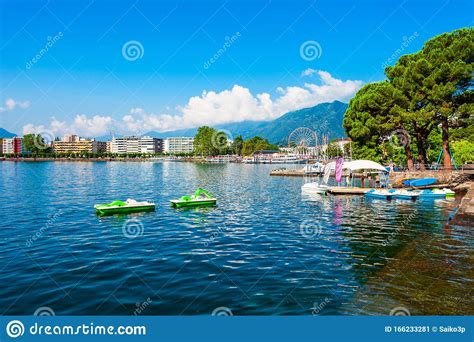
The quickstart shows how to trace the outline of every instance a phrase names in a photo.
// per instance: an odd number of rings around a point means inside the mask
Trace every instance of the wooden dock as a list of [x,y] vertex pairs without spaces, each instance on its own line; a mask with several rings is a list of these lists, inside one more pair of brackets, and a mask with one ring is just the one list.
[[292,176],[301,177],[305,176],[304,170],[303,168],[297,169],[292,169],[280,168],[282,169],[277,169],[273,170],[270,172],[270,176]]

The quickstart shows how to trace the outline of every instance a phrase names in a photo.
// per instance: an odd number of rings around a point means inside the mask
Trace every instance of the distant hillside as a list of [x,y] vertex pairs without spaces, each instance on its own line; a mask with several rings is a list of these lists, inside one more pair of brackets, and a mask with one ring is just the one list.
[[[241,122],[217,125],[212,126],[217,129],[226,130],[230,132],[233,136],[242,135],[244,138],[253,136],[252,132],[256,129],[269,122],[265,121],[245,121]],[[158,132],[152,131],[145,134],[153,137],[162,138],[184,136],[193,136],[197,133],[198,127],[180,130],[165,132]]]
[[[289,134],[295,129],[299,127],[308,127],[320,134],[329,134],[329,139],[344,137],[345,133],[342,124],[344,113],[348,106],[347,104],[337,101],[330,103],[323,103],[312,107],[286,113],[277,119],[270,121],[248,121],[218,125],[212,126],[215,128],[229,131],[233,137],[240,135],[245,139],[255,136],[260,136],[267,139],[272,143],[286,144]],[[166,132],[156,132],[152,131],[145,134],[155,137],[162,138],[177,136],[193,136],[197,133],[197,128],[188,129]]]
[[17,135],[6,130],[2,128],[0,128],[0,138],[9,138],[16,137]]
[[323,103],[312,107],[286,113],[274,121],[269,122],[253,131],[252,135],[256,135],[264,137],[273,143],[286,143],[289,135],[292,131],[299,127],[307,127],[313,129],[319,134],[329,134],[329,139],[344,137],[345,133],[342,124],[345,110],[347,109],[348,105],[339,101],[335,101],[331,103]]

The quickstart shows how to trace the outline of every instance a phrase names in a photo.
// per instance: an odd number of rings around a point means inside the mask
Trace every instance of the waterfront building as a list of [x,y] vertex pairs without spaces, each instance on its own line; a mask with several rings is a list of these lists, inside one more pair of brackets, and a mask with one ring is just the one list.
[[164,152],[167,153],[173,154],[184,153],[192,153],[194,150],[194,137],[170,137],[165,139],[164,146]]
[[80,139],[80,137],[76,135],[64,135],[61,140],[63,142],[78,142]]
[[24,152],[23,143],[23,139],[19,137],[16,137],[12,138],[3,138],[2,143],[2,153],[7,154],[20,154]]
[[59,141],[53,141],[53,149],[55,153],[102,153],[106,151],[106,143],[90,139],[83,138],[73,135],[65,136]]
[[163,152],[163,141],[162,139],[154,138],[148,136],[144,136],[140,138],[139,143],[139,147],[140,153],[159,153]]
[[147,136],[140,137],[133,136],[125,137],[116,138],[114,137],[110,143],[110,148],[112,153],[122,154],[129,153],[141,153],[150,154],[163,152],[163,141],[164,140]]

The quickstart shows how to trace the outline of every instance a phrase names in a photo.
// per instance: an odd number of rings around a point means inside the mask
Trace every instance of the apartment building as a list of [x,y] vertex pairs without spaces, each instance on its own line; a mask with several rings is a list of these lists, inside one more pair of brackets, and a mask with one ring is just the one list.
[[121,154],[130,153],[150,153],[150,154],[163,152],[163,141],[164,140],[147,136],[140,137],[132,136],[127,137],[113,138],[110,145],[111,151],[113,153]]
[[2,147],[1,149],[3,154],[20,154],[24,152],[23,141],[23,139],[19,137],[15,137],[13,138],[3,138],[2,141]]
[[165,139],[164,146],[164,152],[167,153],[173,154],[184,153],[192,153],[194,150],[194,137],[172,137]]
[[106,142],[102,142],[91,139],[82,138],[74,135],[68,135],[70,136],[65,136],[59,141],[53,141],[53,149],[55,153],[99,153],[106,152]]

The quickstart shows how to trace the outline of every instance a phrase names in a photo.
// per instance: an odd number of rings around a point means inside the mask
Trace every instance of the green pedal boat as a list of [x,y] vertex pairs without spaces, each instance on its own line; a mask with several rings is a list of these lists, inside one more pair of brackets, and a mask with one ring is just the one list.
[[151,203],[146,201],[140,202],[136,201],[132,199],[128,199],[124,202],[119,200],[112,202],[108,204],[98,204],[94,206],[97,214],[101,216],[103,215],[124,214],[140,212],[153,211],[155,210],[155,203]]
[[178,208],[188,207],[205,206],[212,206],[216,205],[217,199],[212,196],[209,192],[203,189],[197,189],[193,196],[183,196],[179,199],[170,201],[172,206]]

